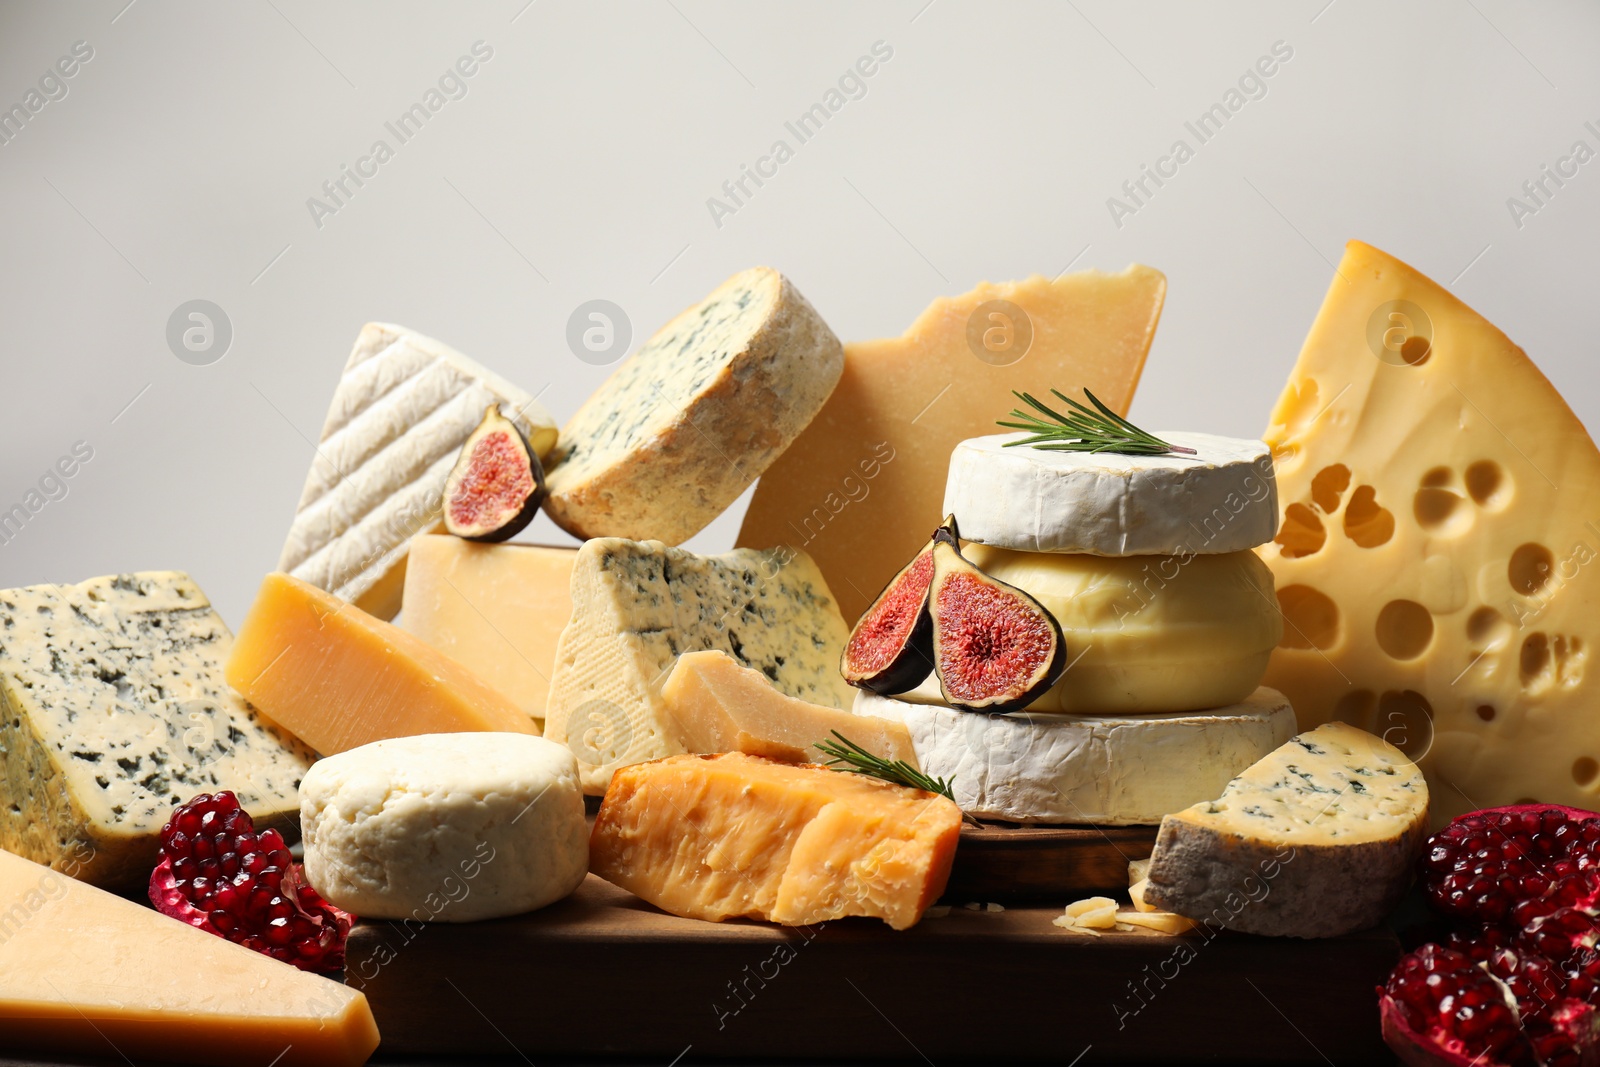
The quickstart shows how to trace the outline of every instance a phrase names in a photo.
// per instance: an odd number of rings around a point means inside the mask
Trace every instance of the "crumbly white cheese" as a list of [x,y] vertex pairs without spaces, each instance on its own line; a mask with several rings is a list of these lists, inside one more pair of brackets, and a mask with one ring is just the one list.
[[1277,528],[1278,510],[1271,452],[1264,442],[1165,430],[1156,435],[1171,444],[1194,448],[1197,454],[1129,455],[1048,450],[1009,444],[1027,437],[1019,432],[962,440],[951,456],[942,513],[956,515],[964,539],[1025,552],[1082,553],[1103,556],[1230,553],[1254,548],[1271,540]]
[[567,896],[584,879],[588,864],[588,834],[575,761],[566,747],[530,735],[482,732],[424,735],[378,741],[318,761],[306,776],[301,793],[306,873],[313,887],[333,904],[367,918],[463,922],[507,916],[539,908]]
[[1023,823],[1136,825],[1158,823],[1164,815],[1216,795],[1233,776],[1286,741],[1296,728],[1293,710],[1280,693],[1262,687],[1240,704],[1207,712],[1098,717],[1024,712],[992,716],[956,710],[944,705],[906,702],[861,691],[856,694],[854,712],[898,720],[908,727],[922,772],[952,780],[954,799],[963,810],[977,817]]
[[113,575],[66,586],[44,585],[0,591],[0,832],[0,847],[106,888],[131,889],[146,881],[155,862],[159,831],[175,806],[203,792],[231,789],[261,828],[276,825],[290,830],[298,809],[297,788],[314,756],[228,688],[221,670],[233,637],[202,592],[184,573],[168,571]]
[[529,394],[442,343],[399,326],[371,322],[362,329],[335,392],[278,567],[386,619],[398,612],[406,557],[413,539],[439,526],[443,486],[463,443],[481,420],[488,405],[497,404],[516,421],[541,459],[554,448],[557,432],[552,418]]

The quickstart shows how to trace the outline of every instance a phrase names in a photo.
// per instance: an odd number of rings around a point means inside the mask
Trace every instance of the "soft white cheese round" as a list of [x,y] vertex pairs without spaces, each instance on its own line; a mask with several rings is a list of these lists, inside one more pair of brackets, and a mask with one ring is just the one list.
[[910,732],[921,770],[932,776],[953,779],[953,798],[962,810],[977,817],[1021,823],[1131,825],[1158,824],[1163,816],[1219,796],[1229,781],[1291,738],[1296,730],[1294,711],[1281,693],[1263,686],[1240,704],[1205,712],[1124,717],[1096,717],[1023,712],[994,716],[956,710],[943,705],[913,703],[859,691],[853,711],[903,722]]
[[519,914],[551,903],[571,893],[585,877],[588,864],[588,837],[575,757],[567,747],[539,737],[509,733],[450,733],[382,740],[318,760],[305,775],[300,791],[306,875],[314,888],[328,901],[361,917],[425,921],[462,922]]
[[1243,551],[1271,541],[1277,529],[1278,509],[1271,451],[1262,441],[1166,430],[1155,435],[1169,443],[1195,448],[1197,455],[1170,454],[1146,456],[1044,450],[1024,445],[1006,446],[1029,435],[1015,432],[960,441],[951,455],[942,512],[956,516],[963,539],[1022,551],[1116,556],[1177,553],[1210,554]]

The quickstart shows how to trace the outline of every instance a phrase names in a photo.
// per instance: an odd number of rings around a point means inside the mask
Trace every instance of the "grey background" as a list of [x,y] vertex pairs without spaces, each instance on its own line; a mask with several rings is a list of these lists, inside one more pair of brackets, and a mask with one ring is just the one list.
[[[219,4],[114,1],[0,6],[0,105],[15,103],[80,39],[95,55],[0,153],[1,512],[22,500],[57,459],[85,440],[94,456],[0,553],[0,586],[75,580],[124,569],[186,568],[237,626],[262,574],[274,566],[338,372],[363,321],[397,321],[444,340],[533,390],[563,420],[610,370],[577,360],[565,346],[567,316],[585,300],[612,299],[630,314],[635,342],[737,269],[764,262],[787,272],[845,340],[899,333],[932,298],[990,280],[1144,261],[1169,277],[1167,307],[1132,414],[1146,426],[1260,433],[1348,238],[1361,237],[1451,286],[1525,347],[1592,428],[1600,418],[1594,375],[1600,160],[1591,161],[1519,229],[1506,202],[1581,139],[1600,150],[1600,14],[1595,3],[1383,2],[966,4],[954,0],[805,4],[640,0],[636,3],[318,4],[303,0]],[[719,228],[705,203],[777,138],[879,40],[894,54],[837,115]],[[336,214],[315,225],[305,202],[357,159],[479,39],[494,55]],[[170,313],[195,298],[216,302],[232,321],[231,349],[208,367],[180,362],[165,342]],[[1204,146],[1184,130],[1280,40],[1294,50],[1266,87]],[[1182,136],[1197,152],[1137,213],[1115,224],[1105,202]],[[691,543],[704,549],[731,545],[744,502]],[[564,540],[543,518],[522,539]]]

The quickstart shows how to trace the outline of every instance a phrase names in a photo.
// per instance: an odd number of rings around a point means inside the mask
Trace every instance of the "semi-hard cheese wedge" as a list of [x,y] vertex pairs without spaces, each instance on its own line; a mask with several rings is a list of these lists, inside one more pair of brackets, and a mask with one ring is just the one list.
[[962,817],[955,804],[938,795],[815,765],[794,765],[736,753],[711,756],[681,755],[621,769],[606,794],[591,837],[591,869],[598,875],[672,914],[714,921],[740,917],[764,919],[786,925],[808,925],[848,916],[878,917],[897,930],[912,927],[946,887]]
[[508,697],[416,637],[292,576],[274,572],[265,578],[226,664],[227,682],[266,713],[325,756],[385,738],[464,731],[501,731],[538,734],[534,721]]
[[834,740],[835,732],[883,759],[918,765],[910,734],[901,723],[858,716],[846,711],[793,698],[779,691],[764,673],[742,665],[722,650],[689,652],[678,658],[662,688],[662,699],[684,751],[692,753],[740,752],[794,762],[814,762],[821,758],[816,744]]
[[903,724],[909,730],[918,765],[926,775],[952,780],[953,797],[962,810],[976,817],[1032,824],[1146,825],[1159,823],[1165,815],[1217,795],[1232,778],[1287,741],[1295,731],[1295,713],[1280,693],[1262,687],[1241,703],[1205,712],[1101,717],[1023,712],[992,716],[858,692],[854,710],[859,718],[880,718]]
[[811,554],[837,594],[845,617],[854,621],[939,523],[950,452],[963,439],[990,433],[1016,404],[1013,389],[1040,393],[1053,387],[1077,396],[1085,386],[1119,414],[1127,412],[1157,324],[1166,290],[1162,273],[1134,265],[1117,275],[1093,271],[1000,284],[985,283],[963,295],[935,300],[900,337],[846,345],[844,375],[816,419],[759,481],[736,543],[762,547],[786,544]]
[[576,754],[586,793],[602,794],[616,768],[684,751],[660,691],[679,655],[715,648],[765,675],[783,694],[813,703],[848,709],[854,693],[839,674],[838,661],[849,632],[822,575],[807,555],[782,549],[704,556],[653,541],[602,538],[589,541],[577,553],[571,589],[574,614],[560,637],[546,720],[547,736],[568,744]]
[[44,585],[0,591],[0,791],[0,847],[97,885],[127,890],[145,883],[155,862],[160,830],[174,807],[201,792],[230,789],[261,828],[291,829],[298,813],[297,789],[314,755],[227,688],[222,667],[233,638],[201,590],[181,572],[163,570],[97,578],[72,586]]
[[1429,791],[1421,771],[1398,749],[1373,735],[1343,723],[1331,723],[1297,736],[1238,776],[1215,798],[1163,818],[1142,894],[1146,902],[1209,926],[1260,934],[1311,938],[1338,936],[1382,922],[1404,894],[1427,831]]
[[1591,809],[1600,804],[1600,689],[1588,675],[1600,631],[1600,451],[1554,387],[1505,335],[1430,279],[1379,250],[1352,241],[1272,417],[1266,438],[1275,450],[1285,519],[1277,541],[1261,551],[1274,572],[1287,624],[1267,681],[1289,694],[1305,727],[1338,718],[1378,733],[1416,757],[1429,777],[1438,820],[1481,807],[1540,801]]
[[1218,554],[1245,551],[1270,541],[1277,529],[1278,511],[1271,452],[1263,442],[1177,431],[1160,431],[1154,435],[1175,446],[1192,448],[1195,454],[1131,455],[1053,450],[1018,444],[1030,435],[1014,433],[978,437],[961,442],[952,453],[942,511],[956,516],[963,539],[1025,552],[1078,553],[1106,556]]
[[440,526],[443,485],[461,447],[492,403],[518,424],[541,459],[556,445],[556,423],[531,395],[446,345],[400,326],[370,322],[362,329],[336,388],[278,567],[388,620],[399,610],[406,560],[413,539]]
[[[1228,706],[1248,699],[1258,686],[1283,629],[1269,570],[1253,552],[1112,557],[1057,553],[1031,553],[973,544],[962,549],[967,559],[992,577],[1025,590],[1053,614],[1065,633],[1069,666],[1062,678],[1028,707],[1030,711],[1095,715],[1174,712]],[[938,680],[931,677],[900,699],[942,704]]]
[[97,1062],[190,1062],[208,1064],[276,1064],[280,1067],[358,1067],[377,1049],[379,1034],[365,995],[330,979],[311,974],[14,855],[0,851],[0,1049],[31,1049],[51,1056],[93,1056]]
[[406,573],[400,626],[461,664],[514,701],[536,720],[544,717],[558,638],[571,615],[570,583],[576,549],[515,544],[479,544],[448,535],[429,535],[414,540]]
[[696,533],[730,505],[806,427],[838,382],[844,359],[839,340],[798,290],[777,271],[762,266],[736,274],[703,300],[668,323],[618,369],[567,423],[551,460],[545,509],[555,522],[578,537],[619,536],[677,544]]

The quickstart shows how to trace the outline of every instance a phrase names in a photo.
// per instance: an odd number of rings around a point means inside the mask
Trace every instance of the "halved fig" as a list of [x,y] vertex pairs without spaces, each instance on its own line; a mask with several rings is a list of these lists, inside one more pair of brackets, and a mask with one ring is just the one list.
[[1066,645],[1059,623],[1043,605],[1021,589],[991,577],[965,559],[959,552],[956,539],[938,534],[931,548],[934,573],[927,598],[932,627],[933,663],[946,704],[966,710],[996,714],[1025,708],[1057,682],[1066,669]]
[[446,531],[463,538],[483,542],[505,541],[526,527],[535,515],[546,494],[543,468],[527,439],[513,421],[503,416],[496,405],[491,403],[478,427],[470,434],[445,482],[443,511]]
[[957,539],[956,518],[948,515],[931,540],[898,572],[858,620],[841,656],[841,673],[849,684],[882,695],[894,695],[917,687],[932,670],[932,630],[928,607],[928,594],[933,576],[933,546],[942,538]]

